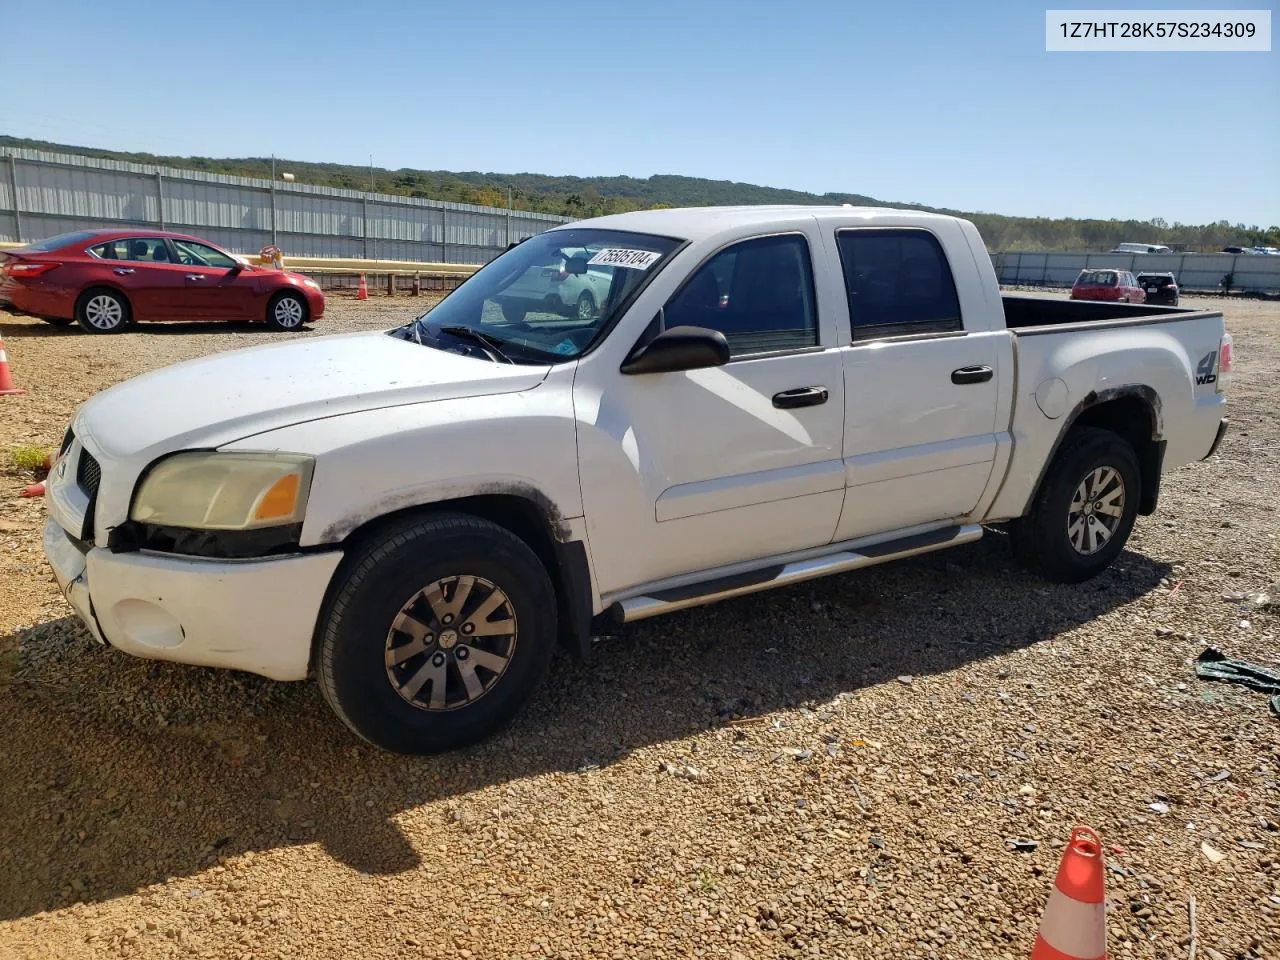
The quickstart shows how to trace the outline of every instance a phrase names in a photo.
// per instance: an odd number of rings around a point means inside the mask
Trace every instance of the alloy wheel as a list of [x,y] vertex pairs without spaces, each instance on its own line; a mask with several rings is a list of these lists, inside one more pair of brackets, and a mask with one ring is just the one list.
[[106,331],[114,329],[123,322],[123,308],[117,299],[109,295],[101,294],[91,298],[85,303],[84,312],[85,319],[95,328]]
[[412,596],[399,611],[385,640],[385,663],[388,680],[399,695],[414,707],[430,711],[450,711],[469,705],[492,690],[511,662],[519,634],[515,610],[506,593],[493,582],[474,576],[455,576],[435,581]]
[[1101,550],[1109,543],[1123,519],[1126,493],[1124,481],[1119,471],[1111,467],[1103,466],[1092,470],[1082,479],[1073,496],[1068,510],[1067,533],[1073,548],[1082,555],[1089,556]]

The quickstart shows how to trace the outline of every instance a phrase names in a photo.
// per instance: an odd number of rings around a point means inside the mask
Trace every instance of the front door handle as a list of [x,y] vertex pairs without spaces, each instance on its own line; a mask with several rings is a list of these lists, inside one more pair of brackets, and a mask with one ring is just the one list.
[[774,408],[787,409],[820,405],[827,401],[829,394],[825,387],[817,386],[811,386],[783,391],[776,394],[771,398]]
[[113,272],[118,275],[124,276],[125,275],[133,274],[136,271],[132,268],[116,268]]
[[188,274],[185,279],[195,281],[206,279],[205,275]]
[[983,383],[992,379],[993,371],[991,367],[984,365],[975,365],[960,368],[953,371],[951,375],[952,384],[960,385]]

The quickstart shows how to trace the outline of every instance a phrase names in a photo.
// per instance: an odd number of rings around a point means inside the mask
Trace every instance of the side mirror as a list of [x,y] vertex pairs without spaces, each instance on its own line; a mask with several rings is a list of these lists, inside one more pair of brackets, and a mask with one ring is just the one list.
[[620,369],[623,374],[637,374],[671,372],[725,365],[730,360],[730,348],[723,333],[702,327],[678,326],[664,331],[648,342],[634,348]]
[[236,274],[242,272],[246,269],[246,264],[237,259],[233,258],[233,263],[229,270],[229,274]]

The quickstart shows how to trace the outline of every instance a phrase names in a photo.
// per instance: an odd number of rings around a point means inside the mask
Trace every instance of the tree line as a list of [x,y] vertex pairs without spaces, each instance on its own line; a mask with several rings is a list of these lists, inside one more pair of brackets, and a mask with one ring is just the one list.
[[[958,215],[974,221],[990,250],[1063,251],[1106,251],[1125,241],[1156,243],[1191,252],[1217,252],[1227,245],[1280,246],[1280,226],[1232,224],[1225,220],[1203,225],[1169,223],[1159,217],[1150,221],[1025,217],[970,212],[906,203],[888,203],[864,195],[847,193],[815,193],[736,182],[660,174],[646,178],[559,176],[529,173],[509,174],[411,169],[390,170],[349,165],[276,159],[276,170],[290,172],[298,183],[498,207],[512,206],[517,209],[578,218],[666,207],[753,204],[843,204],[889,206]],[[12,146],[269,180],[272,169],[271,158],[217,158],[167,156],[96,149],[0,136],[0,148]]]

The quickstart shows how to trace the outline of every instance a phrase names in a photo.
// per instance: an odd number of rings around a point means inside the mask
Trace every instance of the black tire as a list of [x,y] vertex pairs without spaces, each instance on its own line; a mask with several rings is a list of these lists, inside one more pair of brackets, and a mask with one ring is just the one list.
[[[543,677],[554,649],[557,627],[555,594],[548,574],[533,550],[506,529],[473,516],[448,513],[415,518],[389,528],[352,554],[339,570],[319,627],[317,666],[319,685],[328,704],[356,734],[378,747],[399,753],[426,754],[452,750],[483,739],[507,724],[526,703]],[[464,636],[490,592],[481,586],[461,608],[472,612],[455,618],[456,629],[446,630],[421,592],[440,582],[454,585],[449,600],[457,600],[458,577],[471,577],[504,593],[515,625],[509,639]],[[418,670],[426,671],[434,657],[442,657],[445,692],[451,687],[465,701],[437,708],[424,698],[413,704],[392,682],[393,669],[404,690]],[[417,603],[415,620],[426,633],[425,647],[396,667],[388,666],[388,653],[414,647],[412,633],[392,632],[392,626],[411,603]],[[459,664],[468,649],[472,681],[484,670],[485,691],[472,698]],[[499,673],[478,660],[481,653],[505,656],[506,664]],[[435,697],[436,685],[433,680],[407,696]]]
[[298,332],[309,319],[309,311],[305,298],[298,294],[290,292],[281,292],[270,299],[265,320],[274,329],[286,332]]
[[575,318],[579,320],[588,320],[595,317],[597,308],[595,300],[592,294],[588,291],[583,291],[578,298],[575,305]]
[[510,301],[501,302],[501,309],[505,320],[511,323],[520,323],[524,321],[527,313],[526,307]]
[[[1010,525],[1011,542],[1016,554],[1025,565],[1048,580],[1065,583],[1076,583],[1092,578],[1109,566],[1124,548],[1136,520],[1140,497],[1140,468],[1135,451],[1127,441],[1111,431],[1089,427],[1074,428],[1052,461],[1045,479],[1027,514]],[[1100,536],[1087,531],[1093,521],[1104,526],[1110,522],[1100,512],[1096,519],[1091,509],[1088,515],[1073,513],[1072,505],[1078,490],[1086,491],[1085,482],[1096,475],[1094,471],[1110,469],[1117,473],[1123,485],[1121,513],[1107,540],[1092,553],[1086,553],[1074,546],[1068,528],[1072,514],[1086,527],[1076,534],[1085,539],[1084,550],[1090,546],[1088,538]],[[1109,487],[1103,498],[1113,498],[1114,487]]]
[[76,318],[69,318],[45,316],[41,316],[39,319],[51,325],[59,327],[66,327],[71,325],[76,322]]
[[77,322],[87,332],[96,334],[121,332],[131,322],[132,316],[130,304],[125,296],[117,291],[107,288],[93,288],[84,292],[77,301],[75,312]]

